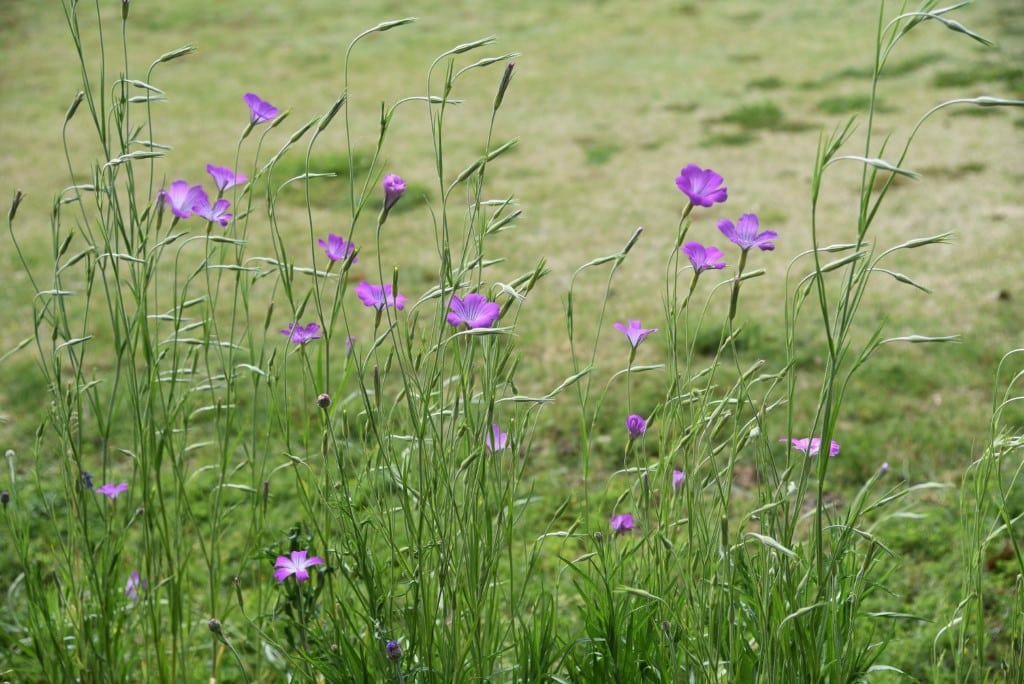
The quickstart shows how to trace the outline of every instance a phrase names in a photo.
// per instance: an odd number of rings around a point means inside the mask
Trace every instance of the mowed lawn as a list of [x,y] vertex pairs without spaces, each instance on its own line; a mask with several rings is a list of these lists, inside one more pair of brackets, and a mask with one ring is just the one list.
[[[254,91],[291,114],[270,136],[263,158],[343,92],[343,56],[350,38],[381,21],[416,15],[417,23],[371,37],[356,49],[349,70],[353,146],[369,154],[376,140],[380,104],[427,93],[426,72],[433,57],[458,44],[494,34],[496,43],[459,63],[515,52],[515,75],[495,128],[497,141],[519,137],[518,147],[492,168],[491,197],[515,195],[524,213],[518,228],[494,238],[495,255],[506,259],[493,278],[512,278],[545,257],[552,272],[533,293],[517,326],[524,389],[544,389],[570,373],[564,330],[564,294],[574,270],[586,261],[618,250],[639,225],[645,232],[621,271],[608,304],[609,321],[660,317],[665,270],[684,199],[672,181],[690,162],[719,171],[729,187],[729,202],[697,215],[691,238],[725,246],[714,224],[753,211],[780,236],[775,251],[751,257],[768,272],[743,290],[746,354],[778,365],[784,359],[783,308],[787,265],[810,246],[809,183],[819,135],[866,111],[878,10],[876,2],[614,2],[352,2],[251,3],[183,1],[132,4],[127,51],[137,79],[160,54],[193,43],[197,53],[156,68],[152,81],[168,98],[155,107],[155,141],[175,147],[159,165],[154,188],[181,177],[203,183],[206,163],[230,165],[248,115],[241,95]],[[952,546],[958,479],[986,441],[996,365],[1004,352],[1023,345],[1024,114],[1020,110],[974,108],[941,112],[922,129],[905,164],[923,177],[897,183],[872,236],[879,250],[918,236],[955,231],[952,244],[898,254],[887,266],[931,288],[931,296],[880,275],[862,309],[866,335],[883,320],[889,335],[961,335],[959,345],[883,347],[849,392],[840,425],[844,463],[835,472],[839,487],[854,488],[883,461],[908,482],[938,480],[952,487],[921,502],[922,521],[895,533],[894,548],[907,554],[895,588],[906,597],[907,609],[933,621],[948,618],[957,562]],[[63,187],[89,179],[69,177],[59,136],[64,115],[79,86],[79,72],[59,4],[12,0],[0,6],[0,187],[9,198],[17,187],[28,193],[13,230],[43,278],[49,262],[49,209]],[[898,151],[920,115],[945,99],[983,95],[1024,98],[1024,4],[987,0],[960,11],[958,20],[998,44],[991,50],[935,24],[900,44],[880,91],[879,127]],[[412,295],[431,286],[436,273],[433,227],[425,203],[437,200],[427,113],[421,104],[399,107],[385,151],[387,172],[402,174],[419,195],[387,224],[387,256],[399,254],[405,287]],[[48,400],[30,346],[0,363],[0,432],[4,447],[27,453]],[[479,156],[502,63],[465,74],[452,96],[467,99],[452,113],[447,141],[452,175]],[[836,168],[823,193],[820,229],[824,243],[854,240],[860,166]],[[7,236],[1,258],[8,302],[0,311],[0,355],[31,334],[31,289]],[[575,456],[563,425],[572,407],[555,405],[544,417],[532,467],[537,475],[571,479]],[[318,180],[312,215],[322,234],[348,226],[341,181]],[[295,225],[293,254],[308,255],[304,197],[296,192],[282,197],[281,226]],[[822,361],[823,342],[808,322],[798,378],[811,396]],[[312,153],[311,171],[333,171],[346,142],[343,126],[333,126]],[[70,125],[71,155],[81,172],[99,153],[81,110]],[[602,292],[598,279],[582,290],[576,317],[594,317]],[[119,36],[106,34],[109,80],[121,71]],[[935,628],[924,626],[905,651],[908,660],[929,646]],[[252,251],[269,250],[270,235],[252,228]],[[96,64],[98,39],[90,29],[84,48]],[[863,119],[847,153],[862,154]],[[729,304],[721,289],[708,306],[720,314]],[[301,149],[285,160],[301,172]],[[116,17],[120,3],[107,2],[102,11]],[[712,289],[704,282],[697,294],[701,305]]]

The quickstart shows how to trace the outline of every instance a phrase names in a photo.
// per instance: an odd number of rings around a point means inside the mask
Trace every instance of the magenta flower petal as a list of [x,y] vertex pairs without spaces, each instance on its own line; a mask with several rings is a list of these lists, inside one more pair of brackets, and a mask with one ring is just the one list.
[[243,98],[250,111],[250,120],[252,125],[263,123],[271,121],[277,117],[280,110],[253,93],[246,93]]
[[207,164],[207,171],[213,179],[215,185],[220,192],[223,192],[230,188],[244,183],[248,180],[246,176],[237,174],[229,168],[216,166],[212,164]]
[[774,250],[773,240],[778,238],[778,234],[773,231],[765,231],[758,234],[759,224],[758,217],[754,214],[745,214],[740,217],[736,226],[728,219],[719,220],[718,228],[729,240],[745,251],[755,247],[765,251]]
[[475,293],[471,293],[461,300],[457,295],[453,295],[450,305],[450,312],[447,316],[447,321],[454,326],[465,324],[469,329],[490,327],[496,321],[500,314],[500,306],[496,303],[487,300],[485,296]]
[[[318,241],[319,246],[325,250],[326,255],[331,262],[338,261],[345,261],[348,257],[355,249],[355,245],[345,240],[342,236],[330,233],[326,242],[322,239]],[[353,257],[352,263],[356,263],[359,257]]]
[[308,550],[298,550],[291,552],[289,556],[278,556],[275,562],[275,568],[274,577],[279,583],[285,581],[290,575],[295,575],[296,581],[300,583],[307,581],[309,578],[308,568],[316,565],[323,564],[323,559],[317,556],[307,558]]
[[672,475],[672,484],[673,488],[677,493],[681,489],[686,480],[686,474],[683,470],[674,469]]
[[393,292],[392,284],[376,285],[364,281],[357,285],[354,289],[357,295],[364,305],[368,307],[374,308],[380,311],[389,306],[393,307],[399,310],[403,310],[406,297],[397,292]]
[[647,422],[641,415],[633,414],[627,417],[626,422],[626,426],[630,441],[631,440],[635,440],[645,433],[647,426]]
[[211,222],[219,223],[222,227],[227,225],[233,215],[226,212],[231,203],[227,200],[222,198],[217,200],[211,208],[209,199],[205,192],[200,187],[200,192],[193,205],[193,212],[197,215]]
[[399,175],[390,174],[385,176],[382,183],[385,194],[384,211],[388,212],[400,198],[404,193],[406,189],[406,183]]
[[297,344],[304,344],[312,340],[322,338],[320,326],[316,322],[311,322],[305,326],[295,323],[290,324],[287,328],[280,331],[284,335],[288,336],[290,341]]
[[633,348],[636,348],[651,334],[658,331],[658,328],[650,329],[646,329],[642,327],[639,320],[630,320],[628,326],[619,322],[614,323],[613,327],[625,334]]
[[713,269],[720,269],[724,268],[726,264],[722,259],[725,255],[719,249],[713,246],[705,246],[697,242],[688,242],[680,249],[689,259],[696,273],[700,273],[706,270]]
[[141,579],[137,570],[133,570],[130,575],[126,583],[125,594],[130,600],[137,602],[139,599],[139,590],[145,588],[146,584]]
[[610,525],[612,530],[616,535],[620,535],[635,529],[635,524],[633,516],[627,513],[628,514],[613,515],[610,521]]
[[[814,438],[793,438],[788,441],[791,447],[796,450],[806,453],[808,457],[812,457],[820,453],[821,440],[818,436]],[[840,452],[840,444],[833,440],[829,444],[829,457],[836,457]],[[786,443],[787,441],[784,437],[780,442]]]
[[109,483],[103,485],[94,490],[98,493],[107,496],[112,499],[116,499],[121,494],[128,490],[128,485],[126,482],[122,482],[118,484]]
[[691,164],[681,170],[680,176],[676,178],[676,184],[680,191],[687,195],[691,203],[698,206],[709,207],[716,203],[726,202],[727,196],[727,188],[722,186],[723,178],[711,169],[704,170],[697,166]]
[[503,450],[507,447],[507,433],[501,431],[499,424],[493,424],[490,432],[485,437],[485,445],[488,450],[493,452]]
[[189,186],[185,180],[176,180],[166,189],[160,191],[159,196],[171,210],[173,214],[179,218],[188,218],[192,215],[195,202],[206,195],[201,185]]

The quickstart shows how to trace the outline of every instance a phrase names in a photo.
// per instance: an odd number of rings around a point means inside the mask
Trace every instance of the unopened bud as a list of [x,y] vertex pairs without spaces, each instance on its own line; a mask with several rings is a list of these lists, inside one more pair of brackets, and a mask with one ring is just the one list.
[[385,647],[387,658],[393,661],[397,661],[402,658],[403,652],[400,644],[397,640],[392,640],[387,642]]
[[331,403],[331,398],[329,394],[325,393],[321,393],[317,398],[317,402],[318,406],[322,409],[326,409],[330,407]]
[[10,500],[10,495],[8,491],[4,490],[5,491],[0,491],[0,502],[5,508],[9,504]]
[[211,632],[217,635],[222,635],[222,624],[217,618],[211,618],[208,623],[208,627]]

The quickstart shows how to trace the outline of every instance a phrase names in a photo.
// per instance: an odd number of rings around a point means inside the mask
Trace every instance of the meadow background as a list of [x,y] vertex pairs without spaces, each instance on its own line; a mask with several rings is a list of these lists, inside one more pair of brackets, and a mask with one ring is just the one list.
[[[299,123],[324,110],[342,90],[341,57],[353,35],[385,19],[416,15],[417,24],[370,38],[355,54],[350,79],[354,145],[372,153],[379,102],[422,93],[428,61],[455,44],[495,34],[495,54],[517,51],[515,79],[496,126],[495,140],[519,137],[519,146],[490,172],[492,196],[515,194],[523,213],[519,229],[496,236],[497,249],[507,258],[494,277],[517,275],[545,257],[551,273],[528,299],[516,328],[523,357],[519,378],[527,393],[571,374],[564,332],[564,294],[576,266],[619,249],[639,225],[645,230],[607,301],[610,320],[654,320],[661,314],[662,257],[671,247],[683,198],[671,181],[690,162],[722,172],[731,191],[728,205],[695,216],[694,233],[711,234],[718,219],[753,210],[780,237],[765,276],[744,290],[745,353],[777,365],[785,359],[782,315],[784,264],[810,245],[808,191],[818,137],[866,108],[877,9],[876,2],[540,2],[382,2],[214,3],[185,0],[172,3],[133,2],[129,52],[142,65],[183,44],[196,44],[197,53],[161,68],[160,86],[169,98],[157,108],[159,138],[176,146],[159,167],[167,179],[198,178],[207,162],[229,164],[246,111],[240,95],[252,91],[291,113],[291,121],[268,138],[280,145]],[[889,265],[931,288],[931,295],[879,278],[860,310],[866,327],[885,320],[887,334],[961,335],[959,344],[883,347],[851,387],[837,433],[844,450],[831,475],[832,496],[843,502],[885,461],[894,479],[950,485],[915,497],[915,518],[887,530],[887,543],[902,559],[889,581],[904,610],[927,621],[905,624],[888,661],[911,672],[931,654],[935,632],[960,600],[959,479],[987,441],[997,361],[1024,341],[1023,241],[1024,118],[1017,109],[977,108],[943,112],[921,131],[906,165],[923,175],[920,181],[898,181],[873,237],[881,246],[947,230],[956,232],[954,243],[895,257]],[[31,262],[48,263],[48,214],[55,192],[82,179],[68,178],[58,132],[79,80],[59,4],[15,1],[0,4],[0,188],[26,192],[14,229]],[[881,86],[878,126],[901,141],[922,112],[946,98],[983,95],[1024,96],[1024,1],[980,2],[964,9],[957,19],[998,43],[993,50],[951,36],[936,25],[916,31],[903,44]],[[387,227],[388,250],[402,249],[404,290],[421,291],[435,280],[433,238],[420,197],[437,200],[428,182],[433,166],[426,115],[409,105],[394,119],[385,166],[411,183],[409,193]],[[49,399],[31,348],[12,353],[0,362],[0,448],[28,454]],[[562,401],[541,414],[525,467],[544,497],[577,485],[580,477],[573,406]],[[0,311],[0,353],[13,349],[32,332],[28,305],[34,295],[11,248],[0,250],[7,304]],[[822,198],[822,242],[848,242],[854,221],[860,170],[852,165],[834,175]],[[471,161],[480,152],[490,101],[482,96],[453,110],[448,150]],[[613,397],[593,468],[610,472],[621,466],[623,398]],[[991,632],[998,641],[1005,619],[999,590],[1013,587],[1010,558],[1000,546],[991,549]],[[348,213],[338,186],[325,179],[314,184],[313,220],[325,228]],[[310,162],[313,171],[344,171],[342,131],[329,129]],[[278,205],[279,225],[305,240],[305,197],[297,191]],[[810,374],[822,364],[820,334],[809,326],[801,343],[800,369]],[[72,155],[81,165],[98,153],[84,126],[71,126]],[[595,313],[602,293],[596,285],[577,302],[579,317]],[[0,578],[9,583],[18,572],[7,553],[0,554]],[[468,77],[490,93],[496,73],[483,70]],[[253,252],[270,251],[271,235],[252,232]],[[302,171],[301,154],[288,159],[282,177]],[[1024,413],[1019,407],[1005,418],[1020,427]],[[721,314],[729,305],[722,297],[711,306]],[[86,34],[86,47],[96,49],[98,36]],[[372,264],[372,248],[365,249],[360,262]],[[1020,492],[1010,512],[1024,511]],[[34,464],[20,457],[20,476]],[[116,17],[119,2],[104,9]]]

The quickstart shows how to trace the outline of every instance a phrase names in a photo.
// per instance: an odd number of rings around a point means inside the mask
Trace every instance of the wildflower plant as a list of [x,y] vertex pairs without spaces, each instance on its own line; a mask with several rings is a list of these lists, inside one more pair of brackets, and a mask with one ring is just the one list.
[[[52,207],[52,268],[32,269],[11,228],[13,244],[34,287],[34,346],[48,385],[47,410],[32,447],[36,481],[25,487],[12,454],[0,517],[23,572],[13,655],[0,656],[29,681],[157,681],[861,681],[885,666],[886,647],[901,613],[868,606],[887,597],[888,551],[873,521],[914,494],[900,483],[881,493],[879,468],[851,501],[831,505],[828,489],[845,458],[811,458],[826,446],[837,457],[842,402],[852,377],[883,344],[949,339],[855,334],[860,295],[891,253],[946,241],[944,234],[877,248],[871,230],[894,177],[914,175],[903,166],[917,127],[892,161],[893,138],[879,144],[873,116],[883,68],[902,37],[929,21],[981,40],[928,1],[920,11],[900,14],[880,28],[862,154],[839,154],[853,137],[853,121],[822,138],[811,184],[810,247],[786,267],[773,254],[776,241],[797,244],[808,236],[780,235],[729,196],[728,171],[687,162],[667,192],[680,206],[676,229],[635,230],[615,253],[593,259],[572,273],[565,297],[569,374],[537,394],[517,381],[517,327],[548,267],[543,259],[518,276],[502,272],[493,237],[517,226],[516,199],[491,189],[493,170],[517,142],[496,137],[517,65],[487,38],[454,45],[426,67],[425,92],[384,102],[370,127],[349,109],[361,100],[349,72],[363,40],[389,40],[413,19],[385,21],[359,34],[339,56],[340,90],[303,123],[253,92],[241,93],[232,166],[206,165],[212,190],[176,178],[201,172],[181,165],[155,119],[162,78],[192,47],[161,54],[141,73],[123,50],[115,80],[82,49],[83,2],[63,4],[84,80],[64,119],[64,145],[72,145],[68,127],[90,124],[102,154],[89,182],[65,188]],[[770,269],[786,275],[786,358],[772,365],[746,346],[739,286]],[[990,448],[971,471],[973,539],[1001,535],[1018,521],[1005,502],[1021,471],[1006,475],[997,464],[1021,446],[994,425]],[[652,241],[665,258],[664,321],[609,322],[608,308],[629,317],[628,299],[610,297],[617,272],[641,239]],[[859,212],[847,243],[820,245],[818,200],[833,164],[861,166]],[[531,480],[544,410],[575,397],[562,458],[572,459],[554,501]],[[976,561],[949,629],[958,641],[957,670],[965,676],[985,665],[980,565]],[[820,375],[797,364],[796,322],[813,316],[824,333]],[[426,165],[392,142],[392,127],[403,117],[425,124],[434,153]],[[479,140],[447,143],[463,131],[449,115],[465,98],[486,103],[489,120]],[[415,231],[435,236],[427,273],[412,270],[388,234]],[[314,150],[341,144],[349,175],[329,180],[310,168]],[[330,181],[348,201],[325,217],[309,205],[310,184]],[[577,294],[600,272],[602,299],[594,320],[577,309]],[[436,195],[423,210],[392,211],[405,194],[429,185]],[[288,185],[305,189],[305,218],[278,206]],[[717,223],[734,256],[719,250],[695,216]],[[819,397],[811,416],[795,409],[798,382]],[[281,183],[273,171],[285,159],[301,159],[304,172]],[[735,475],[744,468],[757,475],[749,496],[739,493]],[[355,163],[358,140],[376,140],[365,167]],[[989,106],[1021,104],[987,97],[944,103]],[[696,340],[710,328],[716,340],[710,353],[698,353]],[[713,324],[721,289],[730,291],[729,311]],[[125,1],[118,21],[125,37],[132,13]],[[13,227],[22,197],[17,193],[8,220]],[[32,509],[25,494],[43,493]]]

